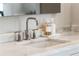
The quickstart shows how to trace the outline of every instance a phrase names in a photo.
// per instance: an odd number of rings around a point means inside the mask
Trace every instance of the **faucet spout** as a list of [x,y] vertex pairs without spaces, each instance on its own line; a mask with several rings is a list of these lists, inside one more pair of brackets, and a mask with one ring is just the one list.
[[28,40],[29,36],[28,29],[28,24],[29,20],[35,20],[36,22],[36,26],[38,26],[38,20],[37,19],[33,17],[29,17],[28,19],[27,17],[26,24],[26,32],[25,30],[26,39],[24,40]]

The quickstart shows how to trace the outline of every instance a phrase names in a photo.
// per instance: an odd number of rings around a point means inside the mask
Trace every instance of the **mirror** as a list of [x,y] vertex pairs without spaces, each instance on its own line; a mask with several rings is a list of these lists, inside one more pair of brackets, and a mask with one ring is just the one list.
[[[59,3],[0,3],[0,16],[14,16],[14,15],[40,14],[40,13],[42,14],[42,13],[56,13],[56,12],[60,12],[60,6],[59,6]],[[42,10],[42,13],[41,13]],[[41,10],[41,11],[40,11]]]
[[[1,4],[0,2],[0,16],[8,16],[21,15],[32,14],[36,14],[36,10],[37,10],[39,9],[37,8],[39,4],[35,3],[3,3]],[[38,12],[39,11],[37,11],[37,12]]]

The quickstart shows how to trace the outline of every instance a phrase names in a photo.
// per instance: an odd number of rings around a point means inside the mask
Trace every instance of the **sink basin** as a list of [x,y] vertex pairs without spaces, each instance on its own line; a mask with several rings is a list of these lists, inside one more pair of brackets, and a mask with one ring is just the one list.
[[31,42],[27,44],[25,43],[21,45],[28,46],[39,48],[44,48],[53,46],[65,43],[69,42],[68,41],[62,40],[50,39],[46,39],[48,40],[36,41],[31,41]]
[[57,40],[47,40],[45,41],[37,42],[29,44],[30,46],[39,48],[43,48],[52,46],[64,43],[68,42],[67,41]]

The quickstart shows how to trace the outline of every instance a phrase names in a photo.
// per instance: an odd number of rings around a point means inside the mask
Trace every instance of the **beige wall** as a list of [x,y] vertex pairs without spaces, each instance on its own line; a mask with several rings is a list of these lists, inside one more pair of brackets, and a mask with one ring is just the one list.
[[64,3],[66,4],[62,3],[61,6],[61,13],[57,14],[55,18],[55,22],[57,26],[57,28],[67,27],[70,26],[71,16],[71,4],[69,3]]
[[71,8],[72,14],[72,18],[71,16],[72,20],[72,25],[78,25],[79,27],[79,3],[72,3],[72,10]]
[[72,3],[71,6],[71,18],[72,30],[77,31],[79,31],[79,3]]

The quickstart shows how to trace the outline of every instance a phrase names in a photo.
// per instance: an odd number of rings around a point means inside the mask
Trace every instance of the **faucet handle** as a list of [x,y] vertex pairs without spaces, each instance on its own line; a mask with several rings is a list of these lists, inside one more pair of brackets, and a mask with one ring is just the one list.
[[33,31],[33,35],[32,39],[35,39],[36,37],[35,29],[31,30]]
[[35,29],[31,30],[33,31],[33,39],[41,37],[41,33],[40,29]]

